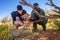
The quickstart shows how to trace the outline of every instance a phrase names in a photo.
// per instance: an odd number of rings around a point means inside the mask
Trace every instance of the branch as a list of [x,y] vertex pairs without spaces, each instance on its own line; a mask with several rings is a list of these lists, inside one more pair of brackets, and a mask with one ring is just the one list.
[[33,5],[29,3],[26,2],[26,0],[23,0],[19,1],[20,4],[28,6],[32,8],[33,8]]
[[59,13],[60,13],[59,11],[53,10],[54,12]]
[[39,13],[37,15],[40,17],[44,17],[44,16],[39,14],[40,13],[35,10],[34,9],[33,5],[29,3],[26,2],[26,0],[21,0],[20,4],[25,5],[30,7],[35,11],[33,12]]
[[53,8],[59,9],[60,7],[56,6],[52,1],[53,0],[47,0],[50,1],[50,4],[48,3],[45,4],[55,7]]
[[[34,10],[34,8],[32,4],[26,2],[26,0],[22,0],[18,2],[23,5],[25,5],[30,7],[35,11],[37,10]],[[53,6],[58,9],[60,8],[54,4],[53,4],[52,0],[50,0],[51,4],[46,3],[49,4],[47,5]],[[43,17],[45,16],[41,15],[37,12],[37,14],[39,17],[43,16]],[[51,18],[53,17],[48,16]]]

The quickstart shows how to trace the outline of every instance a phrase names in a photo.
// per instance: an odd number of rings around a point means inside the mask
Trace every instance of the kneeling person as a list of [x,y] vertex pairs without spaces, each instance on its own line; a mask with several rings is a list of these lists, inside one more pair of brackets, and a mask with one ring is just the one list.
[[[15,25],[18,30],[18,26],[23,25],[24,25],[24,21],[23,23],[24,18],[21,17],[26,14],[28,13],[24,10],[23,9],[21,5],[18,5],[17,7],[17,11],[13,11],[11,14],[13,21],[13,26],[15,23]],[[20,22],[19,23],[19,21],[20,21]]]
[[[34,22],[33,23],[33,27],[34,29],[32,30],[36,30],[37,28],[37,24],[42,25],[43,29],[43,31],[46,31],[46,24],[48,20],[46,16],[45,15],[44,9],[43,11],[40,7],[39,9],[39,4],[38,3],[34,3],[34,5],[33,3],[34,9],[31,14],[31,18],[33,18]],[[35,20],[36,18],[36,22]]]

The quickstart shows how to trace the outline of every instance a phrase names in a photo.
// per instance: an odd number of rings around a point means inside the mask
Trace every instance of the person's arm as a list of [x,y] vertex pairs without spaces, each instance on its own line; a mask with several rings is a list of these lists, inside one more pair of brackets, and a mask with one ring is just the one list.
[[32,10],[31,14],[31,18],[30,16],[31,21],[33,21],[37,18],[34,16],[36,16]]
[[34,10],[33,11],[34,13],[40,17],[45,18],[46,18],[44,10],[42,10],[41,8],[40,13],[38,11]]
[[[43,19],[41,19],[41,18],[44,18],[45,19],[47,18],[47,16],[45,16],[45,13],[44,10],[41,9],[40,12],[41,14],[39,14],[40,19],[35,21],[35,23],[37,23],[40,22],[42,20],[43,21]],[[42,15],[41,15],[42,14]]]
[[41,12],[44,17],[45,18],[40,18],[39,21],[44,22],[42,21],[46,22],[48,20],[48,16],[46,16],[44,10],[41,10]]

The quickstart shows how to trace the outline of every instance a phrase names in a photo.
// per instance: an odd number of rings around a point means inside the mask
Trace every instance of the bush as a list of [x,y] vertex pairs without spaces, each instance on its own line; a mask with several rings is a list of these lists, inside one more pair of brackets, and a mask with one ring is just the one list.
[[1,25],[0,26],[0,40],[9,40],[9,36],[10,30],[9,31],[8,26],[4,25],[5,26]]
[[60,20],[55,20],[54,23],[58,28],[59,31],[60,29]]

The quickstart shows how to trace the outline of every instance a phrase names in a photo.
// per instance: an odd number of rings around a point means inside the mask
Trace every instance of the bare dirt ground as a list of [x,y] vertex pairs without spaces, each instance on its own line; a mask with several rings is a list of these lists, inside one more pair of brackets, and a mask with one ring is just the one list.
[[[23,32],[25,31],[19,32],[15,32],[14,34],[18,33],[17,34],[19,35],[21,35],[15,38],[17,39],[14,40],[60,40],[60,29],[59,31],[57,30],[48,30],[45,32],[44,32],[40,30],[37,32],[31,32],[31,33],[27,31]],[[19,33],[20,33],[21,34],[19,34]]]

